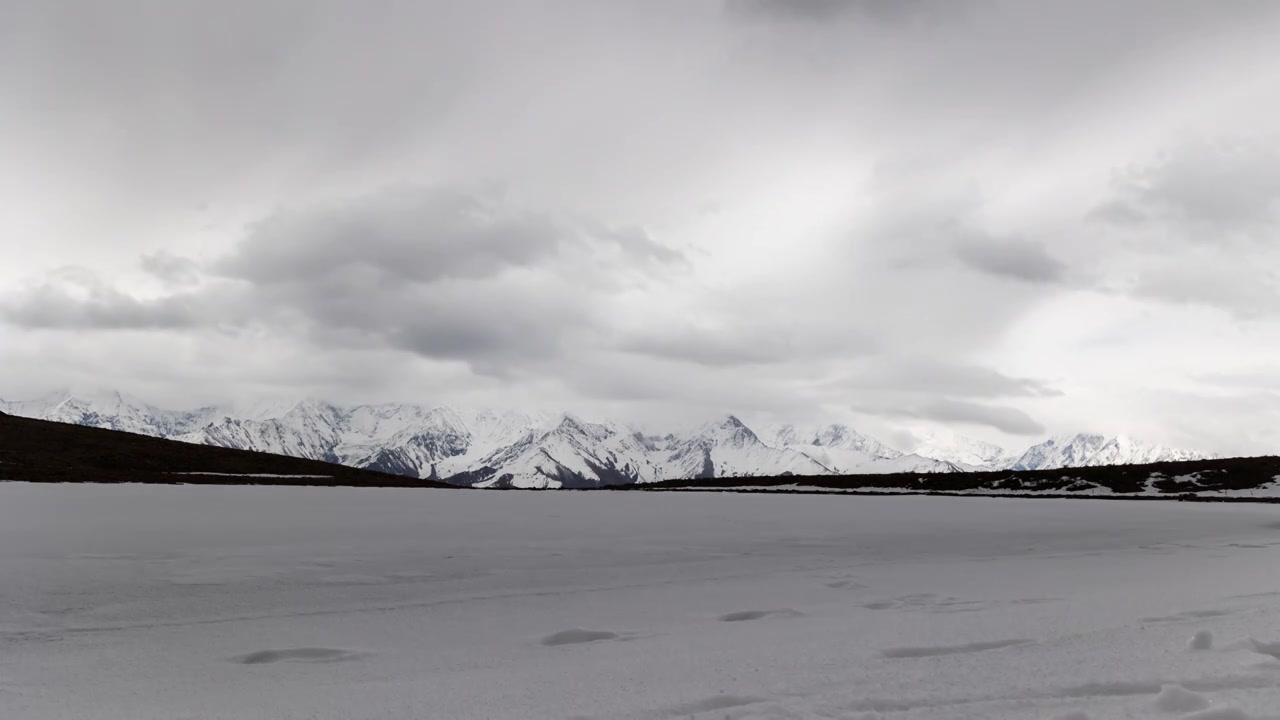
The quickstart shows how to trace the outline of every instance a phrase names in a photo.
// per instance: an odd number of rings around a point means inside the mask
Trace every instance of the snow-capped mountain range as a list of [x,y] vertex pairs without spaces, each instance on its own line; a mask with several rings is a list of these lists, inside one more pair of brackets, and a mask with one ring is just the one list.
[[314,400],[243,407],[209,407],[188,411],[165,410],[115,392],[89,396],[58,393],[28,401],[0,402],[0,413],[113,429],[189,442],[282,454],[479,487],[567,488],[653,482],[665,479],[797,475],[958,472],[1009,468],[1023,470],[1214,458],[1211,454],[1140,443],[1130,438],[1085,434],[1055,437],[1015,455],[989,443],[952,434],[923,436],[912,453],[904,453],[843,425],[775,425],[756,431],[731,414],[688,431],[656,435],[614,422],[590,422],[574,416],[487,410],[471,412],[409,404],[341,406]]

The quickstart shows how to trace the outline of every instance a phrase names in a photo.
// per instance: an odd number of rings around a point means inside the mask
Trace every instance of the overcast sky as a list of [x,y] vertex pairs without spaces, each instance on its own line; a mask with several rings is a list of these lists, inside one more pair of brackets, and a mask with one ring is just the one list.
[[658,0],[360,1],[0,0],[0,243],[0,398],[22,398],[60,387],[120,389],[169,407],[271,396],[545,408],[648,422],[692,420],[731,411],[750,419],[841,420],[900,444],[929,429],[950,429],[1016,448],[1056,432],[1094,430],[1226,453],[1280,451],[1280,62],[1280,2],[1232,0]]

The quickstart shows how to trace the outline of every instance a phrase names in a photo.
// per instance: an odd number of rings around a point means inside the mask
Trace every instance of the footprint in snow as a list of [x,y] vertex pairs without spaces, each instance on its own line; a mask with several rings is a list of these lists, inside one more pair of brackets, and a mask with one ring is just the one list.
[[1203,710],[1209,707],[1210,701],[1202,695],[1175,684],[1168,684],[1163,686],[1153,701],[1154,708],[1163,712],[1175,714],[1183,714]]
[[281,662],[325,663],[349,661],[366,657],[368,653],[342,649],[313,647],[313,648],[277,649],[259,651],[232,658],[233,661],[243,664],[263,664]]
[[711,697],[701,700],[672,707],[667,709],[666,714],[674,718],[684,718],[704,713],[741,707],[766,702],[762,698],[747,696],[739,696],[726,694]]
[[750,611],[743,611],[725,614],[717,618],[722,622],[738,622],[751,621],[773,617],[799,617],[804,614],[792,609],[780,609],[776,610]]
[[1189,621],[1221,617],[1231,615],[1239,612],[1235,610],[1218,609],[1214,610],[1208,610],[1188,611],[1166,616],[1150,617],[1140,618],[1141,622],[1148,623],[1168,623]]
[[1267,655],[1280,661],[1280,642],[1265,642],[1250,638],[1240,643],[1246,649],[1259,654]]
[[542,645],[551,647],[556,646],[597,642],[601,641],[623,639],[622,635],[613,632],[578,629],[569,629],[546,636],[540,641]]
[[1179,720],[1254,720],[1251,715],[1237,708],[1212,708],[1180,716]]
[[834,589],[860,589],[867,588],[868,586],[855,580],[850,579],[827,582],[824,586]]
[[862,604],[861,607],[871,610],[888,610],[893,609],[900,610],[939,613],[955,613],[980,611],[990,606],[987,602],[976,600],[963,600],[952,597],[943,597],[933,594],[912,594],[889,599]]
[[1009,639],[995,641],[979,642],[950,646],[933,646],[892,648],[881,651],[880,656],[891,659],[919,658],[943,656],[948,655],[973,653],[1034,644],[1035,640],[1025,639]]

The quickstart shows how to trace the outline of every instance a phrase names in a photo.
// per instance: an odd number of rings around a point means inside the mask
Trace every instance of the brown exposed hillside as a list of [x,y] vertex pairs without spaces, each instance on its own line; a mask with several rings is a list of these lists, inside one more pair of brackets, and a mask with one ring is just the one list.
[[[453,487],[443,483],[359,469],[307,459],[173,441],[124,432],[17,417],[0,413],[0,481],[60,482],[230,484],[366,486],[375,487]],[[318,477],[252,477],[256,475],[315,476]],[[223,473],[205,475],[180,473]]]

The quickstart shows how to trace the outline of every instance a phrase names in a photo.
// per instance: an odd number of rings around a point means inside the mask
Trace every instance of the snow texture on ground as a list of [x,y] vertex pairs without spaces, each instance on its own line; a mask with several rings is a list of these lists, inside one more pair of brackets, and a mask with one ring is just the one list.
[[2,484],[0,488],[0,717],[30,720],[447,719],[958,720],[1157,718],[1236,720],[1280,716],[1280,506],[938,497],[840,497],[699,493],[548,493],[326,488]]
[[[1159,497],[1170,499],[1181,493],[1165,493],[1152,484],[1166,478],[1158,473],[1149,477],[1142,491],[1134,493],[1117,493],[1106,487],[1066,474],[1060,479],[1075,482],[1076,486],[1069,490],[1065,489],[1049,491],[1038,490],[979,488],[967,490],[929,491],[939,495],[1010,496],[1026,496],[1030,497],[1052,495],[1071,497]],[[792,483],[769,485],[753,484],[748,477],[741,485],[714,487],[715,491],[761,493],[768,492],[791,493],[854,494],[902,494],[909,491],[899,487],[886,487],[864,486],[849,488],[836,488],[807,483],[802,479]],[[1228,490],[1200,490],[1186,494],[1207,498],[1230,498],[1243,500],[1262,501],[1280,498],[1280,480],[1257,487]],[[657,488],[664,492],[705,492],[713,488],[690,487]],[[1175,476],[1172,480],[1183,481],[1194,479],[1191,475]]]

